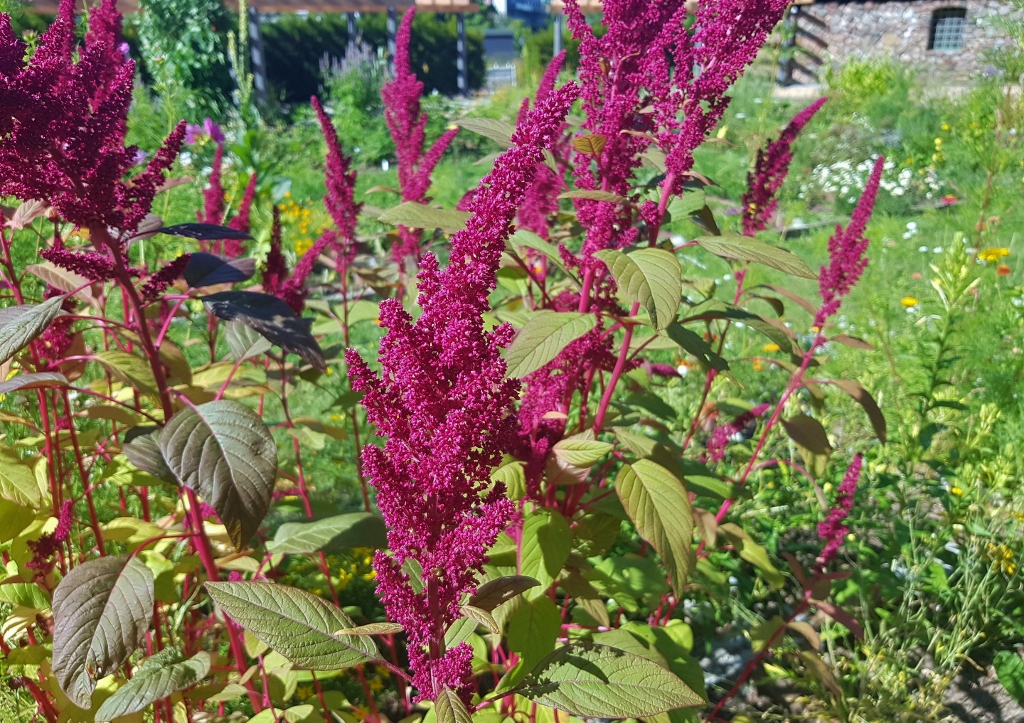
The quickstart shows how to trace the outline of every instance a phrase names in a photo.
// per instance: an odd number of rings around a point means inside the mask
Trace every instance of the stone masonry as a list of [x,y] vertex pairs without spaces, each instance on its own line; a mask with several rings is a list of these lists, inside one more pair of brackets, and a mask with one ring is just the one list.
[[[1013,42],[995,20],[1016,12],[1012,4],[1004,0],[812,0],[799,8],[799,12],[809,14],[821,21],[823,26],[805,17],[798,25],[827,43],[823,61],[841,65],[846,59],[889,58],[911,66],[931,76],[946,77],[952,80],[964,80],[987,69],[985,53]],[[935,12],[966,10],[962,50],[930,50],[928,46]],[[804,36],[797,39],[798,44],[818,53],[821,47]]]

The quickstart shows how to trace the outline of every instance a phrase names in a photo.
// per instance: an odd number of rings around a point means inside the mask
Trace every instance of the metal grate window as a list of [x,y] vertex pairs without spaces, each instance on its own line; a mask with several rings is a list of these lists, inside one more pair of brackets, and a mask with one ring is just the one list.
[[962,8],[948,8],[935,11],[932,16],[928,50],[943,51],[959,51],[963,49],[963,38],[966,21],[966,10]]

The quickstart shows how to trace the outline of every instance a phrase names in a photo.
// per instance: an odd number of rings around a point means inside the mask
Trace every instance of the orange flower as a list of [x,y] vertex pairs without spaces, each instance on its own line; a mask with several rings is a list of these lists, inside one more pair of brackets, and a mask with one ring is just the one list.
[[998,276],[1009,276],[1011,273],[1011,269],[1008,265],[1004,264],[999,264],[997,267],[996,272]]

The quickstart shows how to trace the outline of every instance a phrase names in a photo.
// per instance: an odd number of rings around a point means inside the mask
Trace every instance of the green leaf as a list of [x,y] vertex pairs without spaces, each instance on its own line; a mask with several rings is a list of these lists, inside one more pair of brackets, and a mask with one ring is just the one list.
[[505,487],[506,496],[516,503],[527,494],[524,462],[517,460],[513,460],[494,469],[491,474],[491,479],[495,482],[501,482]]
[[295,665],[312,670],[337,670],[379,659],[379,652],[369,636],[337,634],[342,630],[355,627],[350,618],[341,610],[318,596],[303,590],[273,583],[255,582],[207,582],[206,586],[216,603],[235,621]]
[[475,594],[468,600],[467,605],[490,612],[502,604],[530,589],[540,584],[537,580],[531,577],[520,575],[506,576],[491,580],[480,586]]
[[542,595],[532,600],[527,600],[517,608],[508,621],[506,631],[509,648],[519,654],[521,661],[514,675],[507,682],[513,684],[535,668],[553,649],[561,631],[562,619],[559,607],[546,596]]
[[714,351],[708,343],[701,336],[677,323],[670,323],[665,331],[669,338],[685,351],[695,357],[706,367],[719,371],[727,371],[729,367],[728,362]]
[[43,332],[60,312],[65,296],[56,296],[37,305],[23,305],[0,308],[0,364],[6,362]]
[[455,125],[493,140],[503,148],[511,147],[511,137],[515,130],[513,126],[501,120],[491,118],[476,117],[459,119]]
[[666,209],[671,215],[673,222],[681,221],[698,212],[703,209],[706,204],[706,195],[704,189],[687,189],[682,196],[673,196]]
[[558,253],[558,247],[554,244],[543,239],[536,234],[524,229],[519,229],[509,239],[509,245],[529,248],[539,252],[546,256],[549,262],[557,268],[574,282],[579,284],[573,274],[568,271]]
[[103,702],[95,717],[95,721],[112,721],[119,717],[142,711],[153,703],[164,699],[172,694],[194,686],[210,672],[211,660],[208,653],[200,652],[185,661],[180,651],[169,647],[143,662],[129,681]]
[[1015,651],[1002,650],[995,655],[993,662],[999,681],[1009,694],[1013,700],[1024,706],[1024,659]]
[[704,699],[666,669],[647,659],[606,646],[575,643],[560,647],[541,663],[537,671],[527,677],[519,694],[538,703],[584,718],[645,718],[668,710],[705,705]]
[[386,526],[380,516],[370,513],[358,512],[338,515],[311,522],[291,522],[282,524],[276,531],[273,541],[267,543],[267,550],[276,553],[297,553],[332,552],[355,547],[371,547],[375,549],[387,548]]
[[666,468],[648,459],[641,459],[631,464],[624,465],[619,473],[615,486],[624,507],[636,526],[638,533],[653,546],[660,556],[675,592],[679,596],[694,563],[692,550],[693,520],[688,496],[682,483]]
[[743,559],[756,567],[773,588],[778,589],[783,586],[785,579],[781,572],[773,565],[765,548],[755,543],[747,532],[734,523],[723,523],[718,528],[718,534],[726,538]]
[[542,368],[550,362],[570,343],[596,327],[597,319],[595,315],[570,312],[556,312],[548,310],[542,310],[531,317],[504,354],[508,368],[507,377],[522,378]]
[[34,470],[27,462],[20,457],[16,450],[4,444],[0,444],[0,497],[11,502],[25,507],[36,508],[42,503],[42,492]]
[[158,395],[158,391],[152,368],[147,360],[132,353],[116,350],[97,352],[95,358],[112,376],[127,385],[147,394]]
[[250,327],[282,350],[297,355],[306,363],[321,372],[326,372],[326,361],[321,347],[310,331],[314,319],[299,317],[288,304],[272,295],[247,291],[225,291],[201,297],[208,312],[225,321],[237,321]]
[[539,509],[526,517],[523,526],[519,571],[521,575],[534,578],[539,582],[542,589],[546,589],[557,578],[571,551],[572,534],[568,523],[562,515],[553,510]]
[[5,602],[33,610],[43,611],[51,608],[51,601],[48,593],[36,583],[21,582],[0,583],[0,602]]
[[238,362],[266,353],[272,346],[271,342],[250,326],[239,320],[229,321],[225,326],[225,339],[234,358]]
[[617,604],[630,613],[637,613],[643,606],[652,609],[656,607],[662,595],[670,590],[666,581],[664,567],[651,558],[638,556],[633,553],[620,556],[607,556],[597,564],[590,578],[594,585],[607,596],[612,597]]
[[500,635],[503,630],[489,611],[470,605],[464,605],[459,607],[463,616],[485,626],[493,635]]
[[778,642],[781,637],[778,633],[785,627],[785,623],[781,617],[777,615],[748,630],[748,634],[752,644],[752,648],[755,653],[760,653],[765,647]]
[[[577,436],[563,439],[556,443],[552,449],[561,460],[570,465],[578,467],[589,467],[607,455],[613,448],[612,444],[592,439],[582,438]],[[588,436],[593,437],[592,433]]]
[[757,263],[776,269],[793,276],[816,280],[817,276],[803,260],[787,251],[745,236],[730,234],[721,236],[704,236],[694,239],[698,244],[712,253],[721,257]]
[[473,719],[471,715],[462,701],[457,694],[448,688],[444,687],[434,702],[437,723],[472,723]]
[[656,329],[665,329],[675,319],[682,293],[681,267],[675,253],[655,248],[641,248],[627,255],[617,250],[601,250],[594,255],[607,265],[615,280],[620,292],[633,302],[641,304],[647,311]]
[[430,229],[438,228],[443,231],[452,233],[460,231],[466,228],[466,223],[473,214],[464,212],[438,209],[415,202],[406,202],[385,211],[378,217],[378,221],[395,225],[400,225],[412,228]]
[[756,330],[778,345],[783,353],[790,354],[793,350],[791,338],[786,332],[768,322],[762,317],[716,299],[710,299],[691,308],[683,323],[694,321],[706,321],[716,319],[726,319],[739,322]]
[[180,482],[194,490],[214,508],[227,530],[236,549],[242,549],[254,534],[269,510],[277,469],[277,452],[276,445],[266,424],[252,409],[234,401],[222,400],[184,409],[174,415],[160,433],[159,445],[165,461],[171,471]]
[[53,594],[52,607],[54,622],[52,668],[58,685],[75,705],[88,710],[95,681],[115,672],[142,643],[149,627],[154,605],[154,578],[152,572],[140,559],[119,554],[90,560],[72,569],[59,583]]

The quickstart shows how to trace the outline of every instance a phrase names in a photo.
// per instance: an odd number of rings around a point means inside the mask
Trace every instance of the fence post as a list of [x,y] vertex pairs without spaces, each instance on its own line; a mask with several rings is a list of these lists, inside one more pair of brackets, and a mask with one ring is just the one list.
[[393,78],[395,74],[395,61],[394,59],[396,51],[397,15],[396,9],[393,5],[388,7],[386,24],[387,34],[387,47],[389,71]]
[[465,96],[469,95],[468,82],[468,59],[466,43],[466,34],[464,18],[464,14],[460,13],[457,16],[457,86],[459,94]]
[[267,78],[265,60],[265,55],[263,50],[260,26],[260,18],[258,9],[251,4],[248,8],[248,29],[252,75],[254,88],[256,94],[257,102],[261,104],[266,104],[268,96]]

